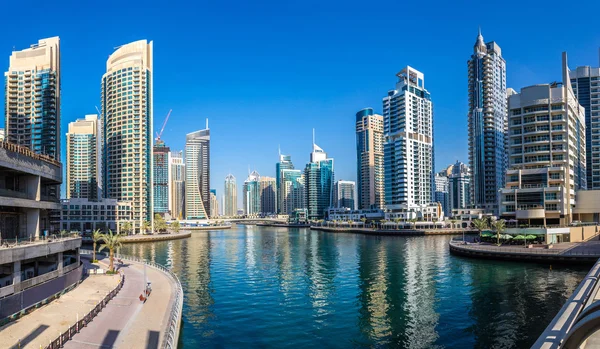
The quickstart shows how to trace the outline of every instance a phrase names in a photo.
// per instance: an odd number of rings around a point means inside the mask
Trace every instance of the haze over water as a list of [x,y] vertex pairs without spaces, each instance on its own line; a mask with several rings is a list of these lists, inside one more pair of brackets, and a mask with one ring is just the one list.
[[381,237],[347,234],[333,234],[300,229],[234,226],[231,230],[193,233],[190,239],[123,246],[122,252],[147,258],[171,267],[179,276],[184,288],[183,324],[180,342],[183,348],[220,348],[249,347],[272,348],[314,346],[333,348],[365,347],[436,348],[529,348],[548,324],[588,271],[589,267],[561,267],[537,264],[475,260],[450,255],[448,251],[449,236],[409,237]]

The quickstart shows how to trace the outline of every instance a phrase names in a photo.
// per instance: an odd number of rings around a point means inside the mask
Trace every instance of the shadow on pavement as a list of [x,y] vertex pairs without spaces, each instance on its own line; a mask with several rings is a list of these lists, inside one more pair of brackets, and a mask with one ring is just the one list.
[[100,348],[111,348],[113,347],[120,332],[120,331],[113,330],[109,330],[105,337],[104,338],[100,346]]
[[159,347],[159,332],[155,331],[149,331],[148,334],[147,347],[145,348],[150,349],[158,349]]
[[34,330],[25,337],[21,339],[21,341],[12,346],[11,349],[16,349],[24,347],[31,342],[47,329],[50,327],[47,325],[40,325]]

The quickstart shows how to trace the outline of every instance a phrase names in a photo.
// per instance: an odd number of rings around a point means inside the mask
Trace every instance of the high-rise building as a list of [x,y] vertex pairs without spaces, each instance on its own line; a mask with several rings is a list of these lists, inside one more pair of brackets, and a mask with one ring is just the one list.
[[84,119],[79,119],[74,122],[69,123],[66,136],[67,154],[66,175],[67,173],[66,194],[67,199],[76,198],[87,199],[92,201],[98,200],[102,197],[101,188],[101,158],[101,128],[99,122],[98,115],[86,115]]
[[187,219],[208,219],[210,212],[210,134],[207,121],[206,129],[190,133],[186,135],[185,157],[186,167],[185,194],[185,211]]
[[391,90],[383,100],[384,132],[385,201],[386,207],[392,210],[402,209],[402,205],[425,205],[432,202],[434,186],[433,181],[433,117],[431,97],[424,85],[424,74],[408,66],[397,74],[399,79],[395,90]]
[[272,214],[276,214],[276,178],[264,176],[263,175],[260,179],[261,210],[261,214],[262,213],[266,215]]
[[308,213],[308,220],[317,220],[325,217],[326,210],[331,207],[333,202],[334,166],[334,159],[328,158],[324,150],[317,146],[313,140],[313,150],[310,156],[310,161],[306,166],[304,172],[306,205]]
[[587,189],[594,190],[600,189],[600,87],[600,68],[593,68],[589,66],[582,66],[577,68],[569,73],[572,87],[580,105],[585,109],[586,131],[586,165]]
[[[471,195],[470,184],[471,186],[470,170],[468,166],[461,162],[457,161],[456,164],[449,167],[450,171],[448,178],[449,184],[449,210],[458,209],[465,209],[471,207]],[[447,215],[452,214],[449,211]]]
[[436,173],[434,178],[435,186],[434,201],[440,204],[445,216],[449,216],[451,214],[450,210],[449,199],[449,179],[445,171],[439,172],[441,173]]
[[357,171],[358,203],[359,209],[382,209],[385,204],[384,178],[383,116],[374,113],[372,108],[366,108],[356,113],[356,134],[357,156]]
[[528,225],[566,225],[571,223],[576,191],[586,188],[586,163],[585,118],[584,108],[580,106],[571,88],[568,72],[566,53],[563,53],[563,77],[564,85],[556,83],[536,85],[522,88],[520,93],[510,97],[508,102],[509,116],[510,145],[509,149],[510,167],[506,175],[506,188],[502,189],[501,200],[501,216],[506,219],[515,219]]
[[106,73],[102,76],[101,97],[103,140],[103,188],[105,197],[122,201],[131,201],[134,228],[138,231],[144,221],[153,221],[153,192],[151,188],[153,181],[152,135],[153,115],[153,43],[146,40],[140,40],[119,47],[107,60]]
[[225,179],[224,188],[224,205],[223,212],[224,216],[228,217],[232,217],[237,215],[237,187],[236,178],[232,174],[228,174]]
[[248,177],[245,181],[243,187],[243,206],[245,215],[257,215],[261,213],[261,201],[260,180],[260,176],[257,171],[253,171]]
[[279,161],[276,165],[276,197],[277,213],[283,213],[284,189],[282,179],[282,171],[290,169],[294,169],[294,166],[291,160],[291,155],[284,155],[279,152]]
[[303,171],[294,169],[287,169],[282,171],[281,175],[282,191],[282,199],[281,214],[292,214],[297,209],[306,209],[305,188],[305,184]]
[[153,150],[153,172],[154,182],[153,184],[154,212],[163,215],[172,213],[170,211],[171,204],[169,200],[171,199],[171,163],[170,159],[171,155],[170,148],[166,146],[164,141],[158,138]]
[[349,181],[339,180],[335,182],[334,189],[334,207],[339,208],[347,208],[352,210],[356,209],[355,204],[355,200],[356,190],[355,192],[356,183],[353,181]]
[[480,31],[474,46],[474,52],[468,62],[469,111],[468,116],[469,140],[469,163],[472,174],[471,178],[472,202],[475,207],[483,209],[491,213],[498,214],[498,190],[504,186],[504,178],[508,159],[506,154],[507,140],[507,110],[506,65],[499,46],[493,41],[486,44]]
[[170,166],[169,195],[169,208],[172,218],[177,219],[181,219],[185,217],[185,175],[186,177],[185,165],[182,151],[178,151],[176,152],[171,152],[171,155],[169,159]]
[[10,142],[25,146],[36,153],[47,155],[60,161],[60,119],[61,110],[60,105],[61,95],[60,46],[59,36],[40,40],[29,48],[19,51],[14,51],[10,57],[10,64],[8,70],[5,74],[5,117],[6,139]]
[[215,218],[219,216],[218,210],[219,211],[216,189],[210,189],[210,198],[211,202],[210,207],[210,216],[211,218]]

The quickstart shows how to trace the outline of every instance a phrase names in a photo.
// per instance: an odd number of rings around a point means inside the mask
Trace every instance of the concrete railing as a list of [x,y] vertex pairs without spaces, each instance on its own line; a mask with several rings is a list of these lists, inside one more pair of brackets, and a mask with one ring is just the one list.
[[57,166],[61,166],[60,162],[46,155],[40,154],[34,152],[28,148],[6,141],[0,141],[0,148],[6,149],[6,150],[19,153],[37,160],[40,160],[51,164]]

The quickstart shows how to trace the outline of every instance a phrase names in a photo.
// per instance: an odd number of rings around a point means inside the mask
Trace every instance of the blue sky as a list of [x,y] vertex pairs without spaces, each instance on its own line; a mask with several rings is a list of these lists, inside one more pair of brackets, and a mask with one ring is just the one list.
[[[162,138],[173,149],[183,149],[186,133],[203,128],[208,117],[211,130],[211,186],[222,194],[225,175],[230,171],[237,177],[239,188],[251,167],[263,175],[274,176],[279,144],[283,153],[290,154],[297,168],[306,165],[311,148],[312,128],[316,128],[317,143],[335,159],[336,179],[354,180],[356,169],[354,115],[360,108],[371,107],[381,113],[381,100],[396,83],[395,74],[408,64],[425,73],[425,87],[430,91],[434,105],[436,164],[438,170],[457,160],[467,162],[467,64],[480,25],[486,42],[493,40],[500,45],[507,63],[508,86],[518,89],[528,85],[561,80],[560,69],[561,51],[568,50],[571,69],[578,65],[597,65],[600,36],[596,18],[588,14],[598,13],[600,5],[597,1],[579,1],[572,8],[556,1],[449,2],[445,1],[265,1],[197,2],[165,1],[72,1],[52,3],[33,1],[2,4],[3,18],[0,22],[0,61],[6,71],[11,50],[24,48],[44,37],[60,35],[62,55],[62,138],[69,122],[95,111],[100,102],[100,83],[107,59],[117,46],[139,39],[154,40],[154,127],[159,129],[169,109],[174,109]],[[17,15],[26,11],[28,16]]]

